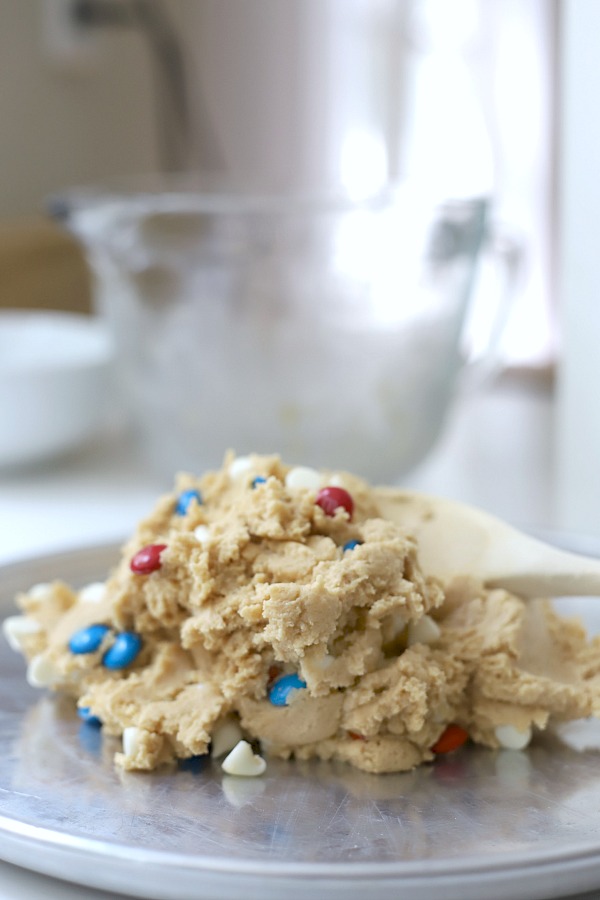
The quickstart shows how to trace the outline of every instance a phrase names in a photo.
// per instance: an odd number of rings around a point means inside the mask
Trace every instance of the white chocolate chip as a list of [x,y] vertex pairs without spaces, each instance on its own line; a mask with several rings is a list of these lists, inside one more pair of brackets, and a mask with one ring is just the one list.
[[196,527],[193,532],[195,539],[201,544],[206,543],[209,537],[210,532],[208,526],[200,524]]
[[227,774],[245,777],[254,777],[263,774],[266,768],[266,761],[261,757],[253,753],[251,746],[247,741],[241,739],[231,751],[222,763],[222,768]]
[[293,688],[289,689],[286,695],[285,700],[285,705],[289,706],[293,703],[300,697],[305,696],[305,688],[300,687],[298,688]]
[[42,629],[38,622],[24,615],[16,615],[7,617],[3,622],[2,627],[3,633],[11,648],[16,651],[21,651],[23,644],[23,638],[33,634],[39,633]]
[[99,603],[105,598],[106,592],[106,585],[102,582],[94,582],[85,586],[79,593],[79,601],[86,603]]
[[38,688],[48,687],[54,685],[59,679],[59,673],[53,663],[46,654],[42,653],[33,657],[29,664],[26,675],[27,682],[33,687]]
[[124,729],[122,739],[123,752],[126,757],[135,757],[141,745],[142,729],[135,726],[129,726]]
[[39,583],[34,585],[29,589],[28,594],[29,597],[35,600],[42,600],[50,594],[52,589],[52,585],[48,583]]
[[332,665],[334,661],[334,657],[333,657],[327,653],[324,653],[320,656],[316,657],[311,661],[314,663],[315,667],[322,671],[329,669]]
[[291,489],[304,488],[312,490],[316,490],[321,486],[322,480],[321,474],[316,470],[308,467],[298,466],[288,471],[285,478],[285,486]]
[[394,612],[391,617],[390,626],[390,638],[393,639],[399,637],[405,630],[407,626],[407,617],[398,612]]
[[214,758],[224,755],[233,749],[242,738],[242,732],[237,722],[231,719],[226,719],[216,728],[212,736],[211,755]]
[[344,479],[338,474],[334,474],[329,478],[327,482],[329,486],[340,487],[345,487],[344,483]]
[[525,749],[531,741],[532,733],[530,726],[524,731],[519,730],[515,727],[511,725],[500,725],[495,728],[495,736],[502,747],[506,749],[517,750]]
[[127,770],[145,769],[153,768],[161,762],[165,739],[162,735],[137,726],[128,726],[122,732],[122,752],[116,754],[115,759],[117,763]]
[[228,471],[229,475],[232,480],[236,480],[249,472],[253,466],[252,460],[246,456],[242,456],[234,459],[230,465]]
[[416,622],[409,623],[407,641],[408,647],[417,644],[431,644],[439,639],[441,632],[439,627],[435,621],[429,616],[425,614]]

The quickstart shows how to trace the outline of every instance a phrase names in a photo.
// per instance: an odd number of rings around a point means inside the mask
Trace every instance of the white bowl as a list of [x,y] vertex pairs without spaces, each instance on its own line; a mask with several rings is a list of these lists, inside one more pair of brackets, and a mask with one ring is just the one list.
[[91,316],[60,312],[0,310],[0,466],[11,466],[39,461],[56,455],[80,445],[96,431],[104,417],[109,386],[109,372],[113,358],[112,341],[102,322]]

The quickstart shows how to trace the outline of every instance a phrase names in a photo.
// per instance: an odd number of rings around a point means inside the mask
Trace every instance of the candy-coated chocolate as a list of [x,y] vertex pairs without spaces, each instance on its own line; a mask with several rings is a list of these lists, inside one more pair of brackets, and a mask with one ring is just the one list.
[[287,705],[291,693],[306,688],[306,684],[296,673],[283,676],[275,680],[268,690],[268,699],[274,705],[279,706],[283,706]]
[[352,550],[356,547],[361,545],[363,542],[359,540],[351,540],[346,542],[343,546],[343,552],[346,552]]
[[268,690],[280,675],[281,671],[280,667],[275,665],[271,665],[268,670],[267,685]]
[[149,574],[161,568],[161,554],[166,548],[166,544],[152,544],[141,548],[132,558],[130,562],[130,568],[136,574]]
[[122,669],[129,665],[134,661],[141,649],[142,641],[139,635],[133,632],[122,632],[117,635],[114,643],[106,652],[103,657],[102,663],[106,668],[113,669]]
[[195,501],[199,504],[203,504],[202,496],[199,490],[191,489],[183,492],[179,495],[175,509],[175,513],[178,515],[183,516],[187,513],[191,504]]
[[325,486],[317,493],[316,502],[328,516],[334,516],[338,508],[342,508],[346,511],[351,519],[354,508],[354,504],[352,496],[343,488],[335,486]]
[[102,723],[100,719],[92,713],[89,707],[78,707],[77,712],[80,719],[87,724],[97,727],[101,727]]
[[94,652],[98,650],[105,636],[110,630],[108,625],[99,623],[90,625],[75,632],[71,637],[68,643],[70,651],[75,654],[84,654]]
[[252,484],[252,488],[256,488],[258,485],[266,483],[266,478],[262,476],[257,476],[253,479]]
[[195,774],[202,772],[210,761],[210,754],[205,754],[203,755],[197,755],[179,760],[179,769]]
[[434,753],[439,754],[448,753],[457,749],[467,742],[469,736],[467,731],[459,725],[453,724],[449,724],[435,744],[431,748]]

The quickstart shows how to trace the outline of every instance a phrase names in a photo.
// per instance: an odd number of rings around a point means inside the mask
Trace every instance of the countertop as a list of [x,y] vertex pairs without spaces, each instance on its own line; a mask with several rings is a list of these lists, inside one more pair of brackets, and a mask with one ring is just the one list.
[[[409,477],[403,479],[401,484],[473,502],[523,527],[543,532],[555,528],[552,484],[554,411],[551,384],[546,377],[530,373],[524,377],[504,377],[484,389],[465,394],[451,412],[445,434],[430,457]],[[120,541],[126,537],[138,519],[150,510],[158,493],[171,488],[164,479],[146,467],[127,437],[117,428],[76,453],[38,468],[0,473],[0,564],[84,545]],[[19,900],[41,896],[63,900],[113,897],[117,895],[92,890],[46,878],[5,863],[0,863],[0,900]]]
[[[475,503],[523,527],[544,530],[553,527],[554,510],[552,484],[553,454],[553,418],[552,383],[548,373],[534,371],[509,373],[483,390],[466,389],[450,412],[443,437],[418,470],[400,480],[401,485]],[[88,544],[123,540],[141,516],[150,511],[158,494],[171,489],[171,480],[150,469],[118,425],[110,425],[104,434],[97,436],[91,444],[72,454],[36,467],[0,471],[0,563]]]

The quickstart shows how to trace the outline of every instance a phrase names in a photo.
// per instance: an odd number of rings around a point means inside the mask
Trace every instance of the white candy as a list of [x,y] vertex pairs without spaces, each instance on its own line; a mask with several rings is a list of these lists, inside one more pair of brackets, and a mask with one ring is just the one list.
[[236,480],[247,473],[252,469],[253,464],[251,458],[246,456],[242,456],[234,459],[228,468],[229,475],[232,480]]
[[23,644],[23,638],[33,634],[39,633],[42,629],[38,622],[32,619],[22,615],[8,616],[3,622],[2,627],[4,636],[12,649],[16,651],[21,651]]
[[140,748],[140,740],[143,730],[135,726],[129,726],[124,729],[122,739],[123,752],[126,757],[134,757]]
[[441,632],[439,627],[435,621],[428,615],[424,615],[416,622],[409,623],[407,642],[408,646],[419,643],[424,644],[430,644],[439,639]]
[[247,741],[240,740],[222,763],[222,768],[227,774],[245,777],[254,777],[263,774],[266,768],[266,761],[261,757],[253,753],[251,746]]
[[531,740],[532,734],[530,726],[524,732],[511,725],[500,725],[495,728],[495,736],[502,747],[506,749],[517,750],[521,750],[527,747]]
[[38,600],[44,599],[46,597],[51,593],[52,588],[51,584],[47,583],[39,583],[34,585],[30,588],[28,592],[28,596],[33,599]]
[[99,603],[105,598],[106,592],[106,585],[102,582],[94,582],[85,586],[79,593],[79,601],[87,603]]
[[230,720],[225,720],[219,726],[212,735],[211,752],[211,756],[214,758],[224,755],[233,749],[242,738],[242,732],[237,722]]
[[316,490],[321,486],[322,480],[321,474],[317,470],[307,467],[299,466],[291,469],[286,475],[285,480],[286,487],[291,489],[304,488]]
[[59,680],[59,674],[53,662],[43,653],[33,657],[29,664],[26,675],[27,682],[33,687],[40,688],[51,686]]
[[196,527],[193,532],[195,539],[201,544],[206,543],[209,537],[209,530],[208,526],[200,524]]

